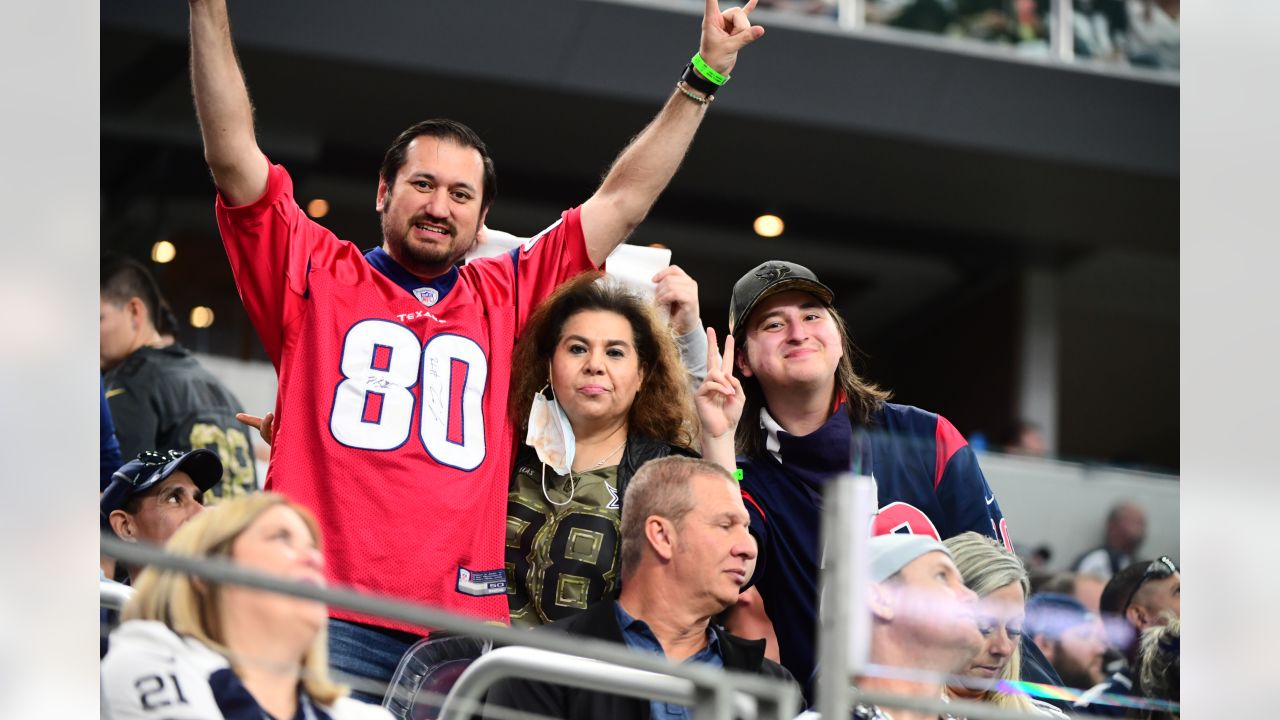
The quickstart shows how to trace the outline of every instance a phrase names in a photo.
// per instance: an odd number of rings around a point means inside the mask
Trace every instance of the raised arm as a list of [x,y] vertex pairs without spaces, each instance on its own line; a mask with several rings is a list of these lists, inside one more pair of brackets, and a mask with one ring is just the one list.
[[[628,146],[616,160],[596,193],[582,205],[581,219],[588,252],[593,262],[600,265],[613,249],[625,240],[644,218],[679,166],[706,111],[707,103],[703,94],[697,90],[682,87],[674,92],[658,115]],[[721,74],[728,75],[735,66],[739,50],[764,34],[764,28],[751,25],[748,16],[758,0],[749,0],[745,6],[720,13],[718,0],[706,0],[699,53],[710,67]]]
[[189,0],[190,18],[192,88],[207,161],[216,184],[228,205],[240,205],[252,202],[265,192],[269,169],[268,161],[256,143],[251,103],[231,38],[226,0]]

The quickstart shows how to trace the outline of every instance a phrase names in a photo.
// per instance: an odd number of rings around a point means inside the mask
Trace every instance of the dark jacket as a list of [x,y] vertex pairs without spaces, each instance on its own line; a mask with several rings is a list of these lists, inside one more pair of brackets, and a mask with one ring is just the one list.
[[[647,720],[651,714],[649,701],[534,681],[514,679],[496,684],[488,693],[486,705],[506,707],[541,715],[569,720],[594,720],[598,718],[613,720]],[[747,640],[730,634],[720,626],[711,624],[717,637],[725,669],[755,673],[795,683],[786,669],[764,657],[764,640]],[[554,623],[534,632],[557,630],[574,635],[605,640],[620,644],[625,644],[614,610],[614,598],[608,597],[577,615]]]
[[234,415],[245,408],[226,386],[204,367],[182,346],[175,344],[164,348],[141,347],[105,375],[105,395],[123,459],[127,461],[146,450],[173,450],[186,451],[196,448],[207,448],[219,454],[224,468],[223,479],[207,493],[218,498],[235,496],[258,489],[252,442],[246,428]]

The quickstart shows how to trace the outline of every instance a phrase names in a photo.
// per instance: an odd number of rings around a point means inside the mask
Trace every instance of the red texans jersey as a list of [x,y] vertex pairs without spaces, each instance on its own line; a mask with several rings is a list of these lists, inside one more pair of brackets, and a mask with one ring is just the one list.
[[[504,540],[513,430],[506,411],[514,342],[534,306],[561,282],[593,266],[585,247],[578,208],[566,211],[558,222],[510,253],[474,261],[427,283],[411,275],[379,248],[365,254],[307,217],[294,201],[292,180],[282,166],[272,165],[265,194],[253,204],[230,208],[218,197],[217,218],[241,299],[278,374],[277,427],[265,485],[313,510],[322,528],[328,576],[332,582],[491,620],[507,621]],[[422,629],[333,607],[333,617],[415,632]]]

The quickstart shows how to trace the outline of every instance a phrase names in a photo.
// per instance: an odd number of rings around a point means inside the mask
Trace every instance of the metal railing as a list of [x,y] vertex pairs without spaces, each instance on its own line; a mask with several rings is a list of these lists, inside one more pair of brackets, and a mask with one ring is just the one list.
[[[781,719],[795,716],[802,703],[797,685],[781,680],[697,664],[674,664],[662,656],[640,653],[603,640],[518,629],[481,622],[436,609],[384,597],[290,581],[243,568],[225,560],[174,555],[154,546],[125,542],[104,533],[101,543],[102,554],[129,563],[179,571],[215,583],[233,584],[310,599],[365,614],[490,641],[500,646],[471,664],[444,699],[441,718],[464,718],[475,712],[485,691],[499,680],[515,677],[691,706],[697,719],[725,720],[736,717]],[[977,720],[1042,720],[1041,716],[1002,708],[989,703],[901,695],[852,687],[849,680],[855,675],[872,676],[890,674],[897,670],[869,665],[870,633],[865,594],[855,590],[868,580],[870,563],[866,542],[849,542],[866,535],[875,500],[870,480],[846,475],[829,482],[824,507],[821,630],[817,633],[821,663],[817,679],[818,707],[825,718],[846,718],[855,703],[963,716]],[[132,587],[100,581],[101,605],[119,610],[133,593]]]
[[640,699],[651,700],[693,707],[695,717],[728,720],[732,717],[785,719],[795,717],[799,704],[798,693],[787,706],[770,703],[759,712],[757,697],[739,693],[732,694],[726,703],[721,688],[697,685],[688,679],[596,661],[584,658],[525,647],[506,647],[493,650],[473,662],[459,678],[446,698],[439,720],[464,720],[477,710],[484,695],[496,682],[511,678],[522,678]]
[[[215,583],[233,584],[315,600],[363,614],[377,616],[413,625],[491,641],[497,646],[524,646],[547,652],[579,657],[685,681],[693,687],[694,707],[702,709],[699,718],[730,719],[740,705],[739,695],[754,698],[760,707],[777,718],[794,717],[800,706],[800,694],[795,685],[777,679],[698,664],[674,664],[662,656],[643,654],[603,640],[550,633],[534,632],[480,622],[444,611],[386,597],[369,595],[342,588],[327,588],[286,580],[235,565],[224,559],[200,558],[166,553],[163,549],[138,543],[126,543],[111,535],[104,534],[101,539],[101,554],[132,564],[174,570]],[[654,684],[653,690],[672,689]]]
[[100,606],[109,609],[118,611],[123,609],[124,604],[134,595],[134,589],[130,586],[108,580],[100,580]]

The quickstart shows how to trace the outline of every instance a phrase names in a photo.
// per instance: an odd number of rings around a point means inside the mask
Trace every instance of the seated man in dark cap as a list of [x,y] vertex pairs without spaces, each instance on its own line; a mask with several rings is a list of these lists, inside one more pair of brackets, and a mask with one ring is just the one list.
[[[145,451],[114,473],[100,500],[100,519],[104,527],[110,527],[117,537],[127,542],[145,542],[162,546],[181,525],[204,509],[204,494],[222,478],[223,466],[217,454],[207,449],[197,449],[185,453]],[[128,577],[136,577],[141,567],[127,567]]]
[[1103,656],[1106,650],[1105,635],[1102,623],[1098,616],[1090,612],[1074,597],[1057,593],[1041,593],[1033,596],[1027,603],[1024,631],[1052,664],[1066,687],[1079,689],[1092,687],[1103,679]]
[[[183,523],[204,510],[204,494],[222,478],[223,466],[217,454],[207,449],[197,449],[184,453],[173,451],[145,451],[113,473],[100,497],[100,522],[103,530],[110,528],[115,535],[126,542],[145,542],[162,546]],[[116,624],[116,611],[101,608],[100,623],[104,630],[100,644],[101,657],[107,653],[107,638],[105,631]],[[141,572],[141,567],[115,564],[115,581],[129,582]]]

